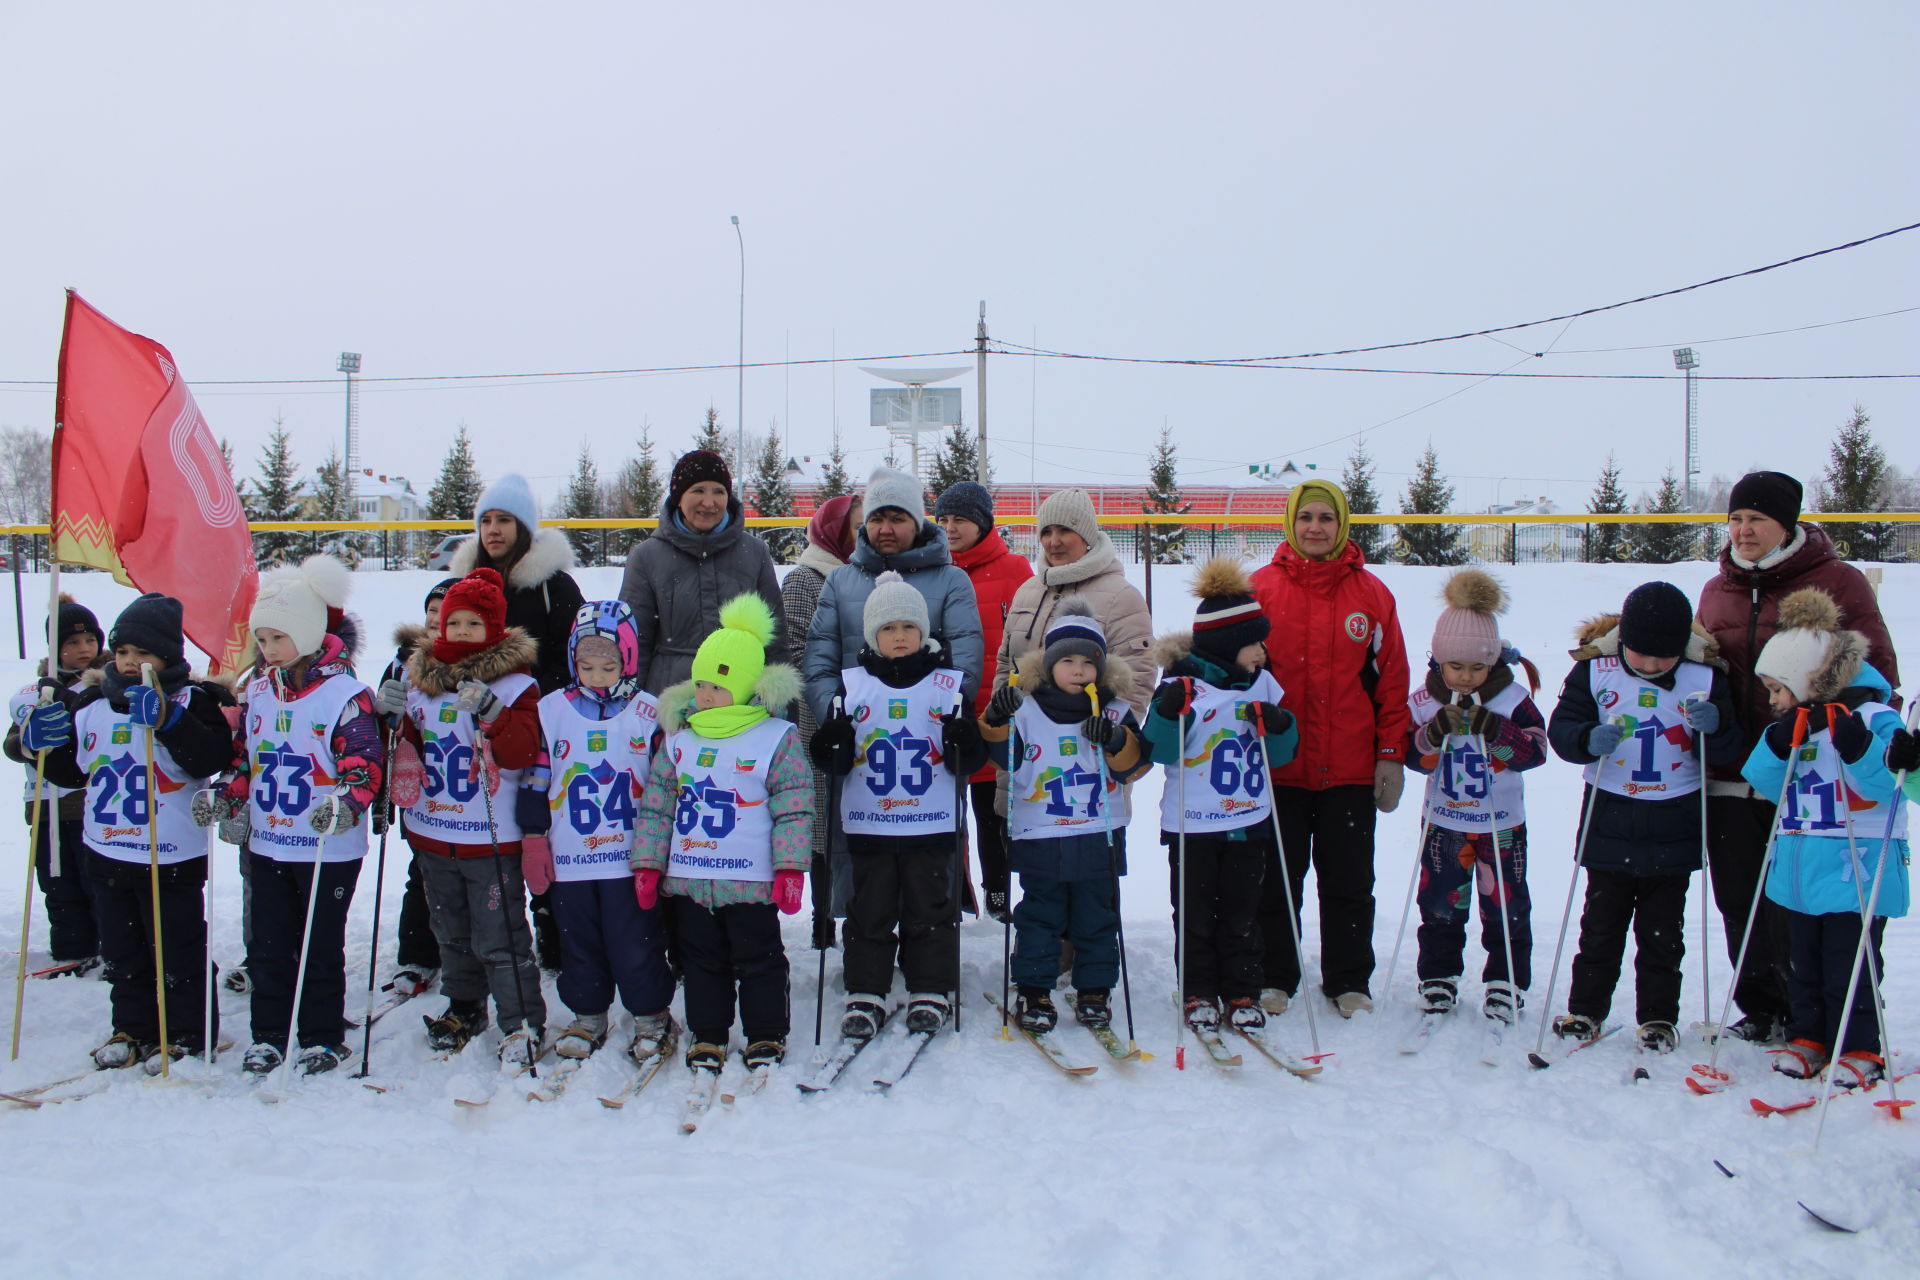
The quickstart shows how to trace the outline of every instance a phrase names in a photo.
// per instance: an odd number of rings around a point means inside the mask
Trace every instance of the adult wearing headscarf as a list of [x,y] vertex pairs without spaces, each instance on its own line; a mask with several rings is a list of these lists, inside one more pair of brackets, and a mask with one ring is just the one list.
[[[1343,490],[1327,480],[1308,480],[1289,494],[1287,540],[1251,578],[1256,598],[1270,623],[1270,669],[1284,690],[1283,706],[1296,717],[1300,741],[1294,759],[1272,773],[1286,868],[1297,910],[1309,864],[1315,869],[1319,906],[1322,989],[1343,1017],[1372,1007],[1368,988],[1373,968],[1375,812],[1392,812],[1403,788],[1403,759],[1410,723],[1408,662],[1392,593],[1366,566],[1364,553],[1348,536],[1349,511]],[[1277,858],[1264,881],[1261,917],[1265,957],[1262,1003],[1271,1012],[1283,1011],[1302,978],[1293,938],[1299,922],[1290,918]]]
[[767,662],[787,662],[781,595],[771,554],[764,542],[749,533],[727,462],[714,452],[693,449],[675,462],[655,534],[631,549],[618,597],[632,609],[639,632],[642,687],[655,695],[690,677],[694,657],[702,641],[719,626],[719,607],[740,594],[757,593],[775,614],[776,628],[766,653]]
[[[1781,600],[1801,588],[1818,588],[1838,605],[1840,627],[1859,632],[1867,641],[1866,661],[1897,689],[1899,682],[1896,654],[1872,586],[1858,569],[1841,559],[1823,527],[1800,520],[1803,491],[1800,481],[1784,473],[1766,471],[1747,474],[1730,491],[1727,545],[1720,554],[1718,573],[1701,588],[1695,618],[1715,639],[1726,664],[1746,757],[1774,718],[1755,665],[1768,640],[1777,632]],[[1722,916],[1729,958],[1738,956],[1758,887],[1759,873],[1778,797],[1755,794],[1737,764],[1710,767],[1707,803],[1707,836],[1715,901]],[[1756,928],[1732,995],[1743,1016],[1727,1029],[1736,1038],[1766,1043],[1781,1038],[1788,1016],[1786,918],[1782,909],[1762,894]]]
[[[815,511],[806,529],[807,544],[781,586],[786,642],[789,653],[803,654],[807,635],[827,576],[845,564],[853,552],[861,511],[859,495],[842,495],[824,501]],[[815,947],[829,948],[833,941],[828,877],[830,784],[826,773],[814,770],[815,803],[812,830]],[[803,697],[796,704],[803,759],[817,726],[810,705]]]
[[[954,564],[966,572],[973,587],[982,628],[986,661],[974,703],[976,716],[983,714],[996,682],[998,657],[1007,618],[1017,590],[1034,576],[1031,564],[1013,551],[996,531],[992,492],[974,481],[959,481],[940,493],[935,505],[935,519],[946,534]],[[996,769],[989,763],[971,777],[968,783],[986,912],[997,920],[1009,921],[1010,870],[1004,819],[996,814]]]
[[566,667],[567,646],[575,613],[584,600],[580,588],[568,571],[575,565],[572,547],[561,530],[540,528],[540,508],[525,477],[509,473],[485,488],[474,508],[475,535],[459,545],[450,559],[449,572],[462,578],[478,567],[497,571],[506,584],[507,625],[521,628],[539,647],[533,674],[543,693],[565,686],[571,678]]

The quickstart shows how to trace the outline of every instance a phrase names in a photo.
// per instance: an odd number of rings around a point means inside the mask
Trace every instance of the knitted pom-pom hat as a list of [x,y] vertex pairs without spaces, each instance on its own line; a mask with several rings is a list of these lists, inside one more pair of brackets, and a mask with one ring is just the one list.
[[877,647],[877,635],[880,628],[888,623],[909,622],[919,629],[923,642],[930,636],[929,612],[924,596],[895,571],[887,570],[875,577],[875,584],[865,603],[863,613],[863,636],[869,648]]
[[1436,620],[1430,651],[1436,663],[1456,662],[1491,666],[1498,661],[1504,647],[1495,617],[1506,610],[1508,603],[1504,590],[1492,576],[1478,569],[1466,569],[1451,575],[1444,585],[1442,595],[1446,605]]
[[1085,597],[1069,596],[1061,601],[1045,631],[1045,647],[1043,655],[1043,674],[1051,682],[1053,666],[1064,657],[1072,655],[1086,656],[1096,667],[1096,682],[1105,676],[1107,645],[1104,630]]
[[466,610],[476,613],[485,624],[485,646],[497,643],[504,635],[506,627],[506,604],[503,579],[495,570],[479,567],[451,586],[443,598],[438,638],[444,640],[449,619],[455,611]]
[[749,702],[765,667],[765,650],[774,633],[774,619],[770,608],[756,593],[746,593],[726,603],[719,611],[719,627],[700,644],[692,665],[692,679],[728,689],[736,706],[744,706]]
[[317,555],[306,558],[299,566],[273,570],[263,575],[249,619],[249,630],[271,629],[281,631],[293,640],[301,656],[317,653],[327,632],[340,624],[351,581],[350,573],[343,563],[329,555]]
[[1249,645],[1266,641],[1272,626],[1254,596],[1251,582],[1240,563],[1229,557],[1216,557],[1202,566],[1191,588],[1200,601],[1193,624],[1193,650],[1231,669],[1240,651]]
[[1782,598],[1777,616],[1780,629],[1767,641],[1755,666],[1756,675],[1771,678],[1789,689],[1799,703],[1829,701],[1857,680],[1865,659],[1866,639],[1858,632],[1841,628],[1841,614],[1833,598],[1816,588],[1803,588]]

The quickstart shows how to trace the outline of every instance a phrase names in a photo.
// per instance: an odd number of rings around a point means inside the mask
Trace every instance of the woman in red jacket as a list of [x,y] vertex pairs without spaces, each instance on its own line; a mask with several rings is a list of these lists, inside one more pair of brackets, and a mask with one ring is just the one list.
[[[1387,587],[1366,569],[1363,551],[1348,539],[1348,509],[1344,493],[1330,481],[1308,480],[1290,493],[1288,538],[1268,564],[1251,575],[1255,595],[1271,624],[1270,669],[1284,690],[1283,704],[1296,718],[1300,743],[1292,762],[1272,772],[1288,877],[1298,905],[1309,863],[1317,873],[1323,991],[1344,1018],[1371,1005],[1375,814],[1396,808],[1403,785],[1404,746],[1411,719],[1407,707],[1409,671],[1395,603]],[[1283,1012],[1300,981],[1300,960],[1292,944],[1285,894],[1274,865],[1267,868],[1260,911],[1266,962],[1261,1004],[1270,1012]]]
[[[1729,493],[1728,544],[1720,554],[1718,575],[1702,586],[1695,618],[1714,637],[1727,667],[1744,747],[1749,753],[1775,718],[1754,665],[1769,638],[1777,632],[1780,600],[1800,588],[1818,587],[1840,607],[1842,627],[1859,632],[1868,643],[1867,661],[1897,689],[1897,659],[1873,589],[1859,570],[1842,560],[1822,526],[1800,522],[1802,484],[1783,472],[1755,472],[1743,477]],[[1711,768],[1707,801],[1707,826],[1713,894],[1723,920],[1729,959],[1737,957],[1756,892],[1776,797],[1755,795],[1736,764]],[[1735,1038],[1766,1043],[1780,1039],[1788,1015],[1786,922],[1781,907],[1762,896],[1757,927],[1732,994],[1743,1016],[1727,1030]]]
[[[1003,538],[994,533],[994,512],[991,492],[975,482],[962,481],[948,487],[936,500],[935,517],[947,534],[952,562],[967,572],[974,590],[985,642],[985,663],[976,697],[975,715],[982,714],[995,686],[997,659],[1008,609],[1020,585],[1034,575],[1031,562],[1013,552]],[[1008,903],[1009,867],[1003,818],[996,815],[995,767],[988,763],[968,779],[987,915],[1004,923],[1011,919]]]

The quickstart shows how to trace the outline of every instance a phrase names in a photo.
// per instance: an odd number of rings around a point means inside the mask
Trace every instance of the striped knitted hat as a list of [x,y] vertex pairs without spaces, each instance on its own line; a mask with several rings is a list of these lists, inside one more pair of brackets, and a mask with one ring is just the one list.
[[1241,648],[1267,640],[1272,626],[1254,596],[1250,581],[1238,561],[1228,557],[1217,557],[1202,566],[1191,589],[1201,602],[1196,610],[1193,629],[1193,651],[1231,668]]
[[1103,628],[1086,599],[1076,594],[1061,601],[1046,629],[1043,668],[1046,679],[1051,683],[1053,667],[1064,657],[1073,655],[1086,656],[1096,667],[1096,681],[1104,677],[1107,643]]

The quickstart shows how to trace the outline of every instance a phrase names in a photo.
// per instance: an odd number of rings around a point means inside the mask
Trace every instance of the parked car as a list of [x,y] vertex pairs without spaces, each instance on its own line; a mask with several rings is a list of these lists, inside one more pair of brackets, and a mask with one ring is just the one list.
[[457,547],[472,535],[464,533],[449,536],[444,539],[430,552],[426,561],[426,569],[444,571],[449,569],[452,556]]

